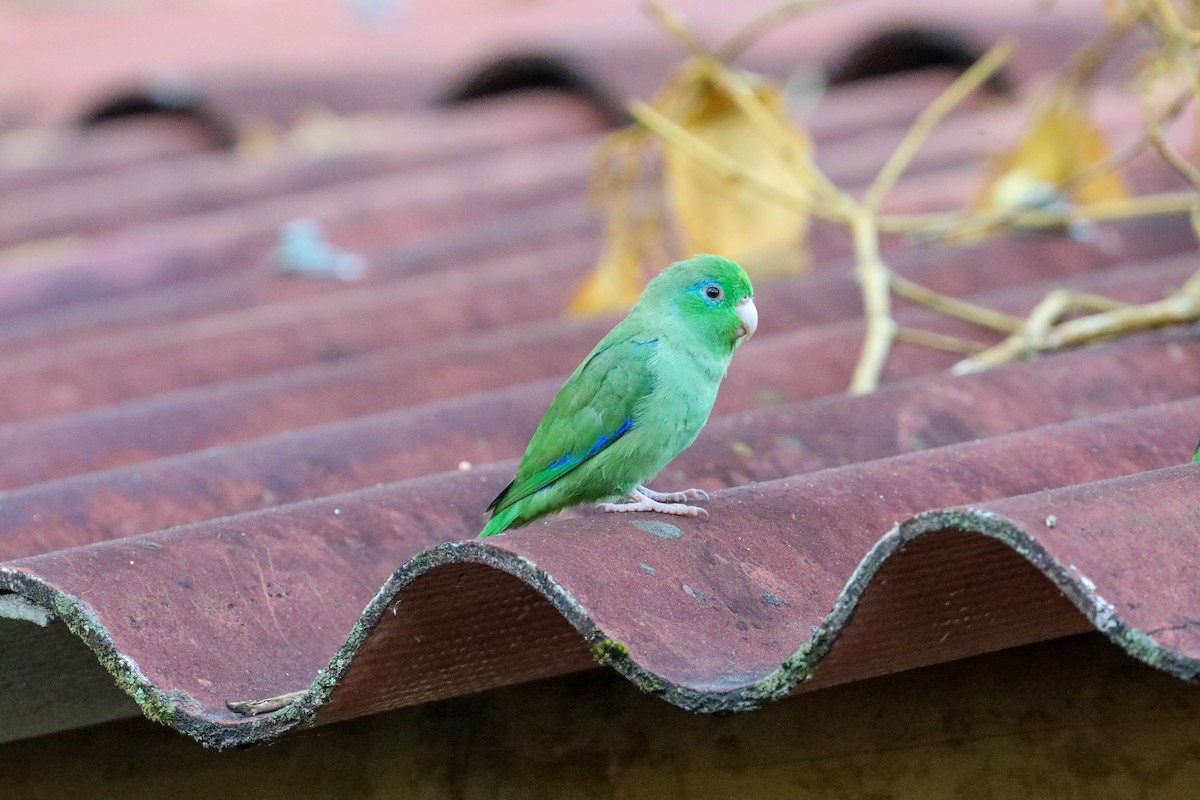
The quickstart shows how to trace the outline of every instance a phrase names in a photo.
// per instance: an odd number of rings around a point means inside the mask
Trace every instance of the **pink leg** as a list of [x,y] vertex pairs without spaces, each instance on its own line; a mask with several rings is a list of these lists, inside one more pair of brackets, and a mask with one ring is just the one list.
[[691,500],[696,500],[707,501],[710,499],[708,493],[700,489],[691,488],[678,492],[662,493],[654,491],[643,485],[636,487],[636,490],[650,500],[667,503],[679,503]]
[[[595,507],[601,512],[656,512],[681,516],[689,516],[707,520],[709,515],[705,509],[680,503],[668,503],[655,498],[697,497],[683,492],[673,494],[647,493],[643,486],[633,490],[624,501],[616,503],[601,503]],[[687,490],[692,493],[700,490]],[[707,495],[701,492],[706,500]]]

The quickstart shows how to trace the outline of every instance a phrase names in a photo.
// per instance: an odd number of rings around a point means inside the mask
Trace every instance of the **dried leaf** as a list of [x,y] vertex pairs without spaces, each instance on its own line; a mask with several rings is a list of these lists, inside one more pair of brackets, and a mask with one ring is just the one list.
[[639,129],[629,128],[615,133],[606,138],[594,155],[590,189],[593,201],[603,209],[606,219],[604,252],[593,270],[578,288],[568,308],[568,314],[579,316],[626,310],[636,302],[644,283],[642,257],[652,239],[659,235],[657,217],[645,211],[635,199],[639,176],[652,143]]
[[[808,222],[807,213],[779,202],[755,187],[719,174],[669,140],[663,143],[664,185],[677,222],[683,253],[709,252],[722,254],[742,263],[754,275],[793,273],[806,267],[802,246]],[[751,117],[726,86],[712,78],[712,71],[727,68],[710,60],[697,58],[686,64],[656,102],[656,107],[703,143],[736,160],[745,171],[798,191],[803,191],[803,176],[812,152],[811,140],[787,119],[781,86],[761,78],[737,75],[735,79],[747,82],[761,119]]]
[[1018,145],[995,161],[975,202],[975,208],[988,213],[1047,206],[1057,201],[1063,189],[1068,187],[1067,200],[1075,205],[1128,198],[1129,194],[1119,170],[1105,170],[1073,185],[1067,186],[1076,176],[1109,158],[1109,147],[1087,114],[1086,104],[1070,93],[1061,92],[1035,118]]
[[[643,263],[665,261],[672,250],[680,259],[698,252],[718,253],[741,262],[755,277],[801,272],[808,267],[802,246],[808,223],[807,212],[785,204],[742,179],[735,179],[699,160],[669,137],[660,140],[641,127],[632,127],[609,136],[597,151],[591,182],[592,198],[602,207],[607,221],[604,255],[573,298],[568,312],[578,315],[626,309],[636,301],[644,280]],[[806,194],[805,181],[814,175],[810,138],[792,124],[785,113],[782,87],[755,76],[733,72],[712,57],[695,57],[683,63],[655,100],[654,109],[675,123],[686,135],[736,161],[748,173],[798,194]],[[674,217],[678,248],[664,248],[668,235],[662,223],[664,196],[648,190],[646,178],[658,174],[661,161],[662,191]]]
[[573,298],[568,309],[569,313],[578,316],[628,310],[636,301],[643,287],[644,279],[638,252],[627,240],[608,241],[599,263],[582,283]]

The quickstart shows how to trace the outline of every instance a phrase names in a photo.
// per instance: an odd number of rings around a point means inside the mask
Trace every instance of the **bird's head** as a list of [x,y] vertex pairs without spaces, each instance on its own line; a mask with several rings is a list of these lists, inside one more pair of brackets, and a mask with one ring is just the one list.
[[666,314],[687,326],[689,335],[712,341],[714,345],[728,347],[730,351],[753,334],[757,328],[758,316],[754,302],[752,285],[745,271],[736,263],[720,256],[701,254],[685,261],[676,262],[653,279],[647,286],[637,305],[659,314]]

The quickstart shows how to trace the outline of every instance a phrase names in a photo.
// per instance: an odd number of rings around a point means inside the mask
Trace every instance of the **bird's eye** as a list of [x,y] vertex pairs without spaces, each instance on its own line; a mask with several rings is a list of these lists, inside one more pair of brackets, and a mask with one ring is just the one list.
[[723,289],[719,284],[711,283],[704,288],[704,293],[706,297],[712,300],[719,301],[724,298],[724,293]]

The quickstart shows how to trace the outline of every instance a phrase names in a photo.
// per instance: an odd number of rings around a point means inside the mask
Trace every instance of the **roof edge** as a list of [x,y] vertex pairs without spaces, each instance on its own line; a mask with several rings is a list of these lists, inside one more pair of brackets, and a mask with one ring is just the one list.
[[831,610],[810,638],[775,670],[749,684],[723,689],[706,689],[677,684],[640,665],[624,644],[608,636],[571,592],[531,560],[484,540],[451,541],[420,553],[395,571],[369,602],[343,643],[307,690],[283,697],[266,713],[225,720],[205,716],[198,701],[183,692],[164,690],[152,683],[135,661],[120,651],[88,602],[55,588],[25,569],[0,567],[0,591],[11,591],[47,610],[95,653],[101,664],[149,718],[218,750],[271,740],[299,726],[316,724],[319,710],[327,704],[386,611],[395,609],[412,581],[435,570],[476,563],[511,575],[538,593],[580,634],[597,663],[612,667],[644,691],[691,712],[714,713],[749,711],[790,694],[811,676],[852,622],[861,600],[879,570],[915,539],[950,531],[980,535],[1004,543],[1054,584],[1096,629],[1134,658],[1183,680],[1194,681],[1200,674],[1200,661],[1158,645],[1149,634],[1125,622],[1087,580],[1057,561],[1019,524],[989,510],[969,506],[919,513],[885,533],[858,564]]

